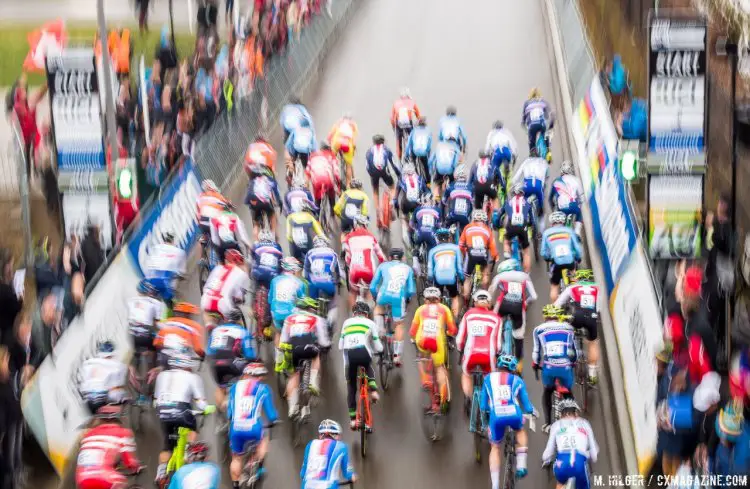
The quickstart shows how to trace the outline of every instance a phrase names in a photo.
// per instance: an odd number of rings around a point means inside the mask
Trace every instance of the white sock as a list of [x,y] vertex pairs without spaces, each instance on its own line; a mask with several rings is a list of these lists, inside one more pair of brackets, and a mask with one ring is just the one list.
[[319,387],[319,373],[318,369],[312,368],[311,367],[310,376],[310,384],[313,388],[317,390]]
[[517,465],[516,469],[523,469],[527,468],[527,448],[518,447],[517,450],[517,459],[516,457]]
[[394,341],[394,355],[399,356],[401,356],[403,347],[403,341]]
[[289,410],[288,412],[290,418],[297,412],[298,406],[297,407],[298,401],[298,390],[296,389],[291,392],[288,396],[288,401]]
[[596,377],[597,375],[597,366],[594,364],[588,364],[588,373],[589,377]]
[[500,475],[499,470],[491,470],[490,472],[492,489],[499,489],[500,481]]
[[278,348],[276,348],[275,351],[275,362],[276,364],[280,364],[283,363],[284,357],[284,355],[282,351]]

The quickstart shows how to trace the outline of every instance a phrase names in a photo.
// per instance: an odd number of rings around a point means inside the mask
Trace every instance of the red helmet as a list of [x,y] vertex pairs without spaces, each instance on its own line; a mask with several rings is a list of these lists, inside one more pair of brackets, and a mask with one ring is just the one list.
[[225,262],[228,264],[239,265],[243,265],[245,261],[244,257],[241,252],[235,249],[225,250]]
[[700,297],[703,278],[703,272],[701,268],[697,266],[691,266],[686,270],[683,281],[683,292],[685,296],[693,298]]
[[190,462],[199,461],[205,460],[208,456],[209,448],[207,444],[203,442],[198,441],[190,444],[187,448],[186,453],[187,460]]

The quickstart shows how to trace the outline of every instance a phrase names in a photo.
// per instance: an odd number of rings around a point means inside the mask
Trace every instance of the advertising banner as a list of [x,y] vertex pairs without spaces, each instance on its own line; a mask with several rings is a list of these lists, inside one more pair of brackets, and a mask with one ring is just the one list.
[[109,193],[81,193],[73,191],[68,191],[62,197],[62,207],[65,218],[65,236],[69,239],[74,235],[81,239],[85,237],[89,223],[98,226],[102,249],[107,250],[111,249],[113,245],[112,240],[113,235],[111,213],[111,201]]
[[669,259],[695,257],[701,248],[701,234],[703,187],[703,175],[687,175],[650,175],[648,188],[649,202],[648,216],[649,228],[649,255],[654,259],[665,258]]

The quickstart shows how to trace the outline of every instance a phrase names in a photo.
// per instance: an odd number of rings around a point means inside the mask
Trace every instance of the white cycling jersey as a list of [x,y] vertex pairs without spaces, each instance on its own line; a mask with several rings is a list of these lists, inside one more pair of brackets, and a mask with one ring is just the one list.
[[232,265],[219,265],[210,273],[205,285],[201,301],[201,307],[204,311],[218,313],[226,315],[237,308],[236,300],[243,301],[250,287],[250,279],[247,273],[240,267]]
[[85,360],[81,368],[81,381],[79,389],[83,397],[87,398],[94,395],[100,395],[104,393],[108,393],[110,402],[120,402],[126,394],[124,387],[127,382],[128,368],[123,362],[110,358],[105,358],[96,357]]
[[223,243],[243,243],[245,246],[250,247],[250,241],[243,222],[236,214],[224,212],[214,217],[210,221],[210,225],[211,239],[213,244],[218,247]]
[[145,267],[144,274],[147,279],[163,277],[165,274],[177,274],[184,275],[186,270],[186,254],[184,250],[174,245],[166,243],[159,243],[150,249]]
[[567,209],[569,205],[573,202],[579,201],[583,193],[581,184],[577,177],[573,175],[563,175],[553,183],[558,192],[557,201],[558,207],[562,209]]
[[578,417],[565,417],[555,422],[551,427],[548,441],[542,457],[545,463],[551,462],[555,454],[574,457],[577,454],[582,455],[593,462],[596,462],[599,449],[593,434],[593,430],[589,422],[585,419]]
[[204,390],[203,382],[199,375],[188,370],[176,369],[170,369],[162,372],[157,376],[154,393],[155,405],[158,408],[175,408],[180,407],[186,409],[194,403],[200,410],[204,410],[207,405]]
[[130,325],[134,325],[153,326],[158,321],[164,318],[166,310],[164,303],[154,298],[145,296],[137,296],[128,300],[128,321]]
[[[373,352],[378,353],[383,352],[383,346],[378,333],[378,328],[375,322],[365,317],[353,317],[346,320],[343,324],[341,330],[341,335],[339,341],[339,350],[345,351],[357,348],[366,348],[370,356],[373,357]],[[345,365],[348,357],[344,355]]]
[[512,179],[512,184],[522,183],[528,180],[538,180],[546,184],[549,168],[549,164],[545,159],[536,157],[528,158],[520,165]]
[[[519,302],[523,299],[527,303],[534,302],[538,297],[529,274],[523,271],[512,270],[499,273],[495,276],[490,285],[489,292],[494,296],[500,286],[501,282],[518,284],[521,286],[517,293],[519,296],[517,300]],[[506,291],[509,299],[514,300],[514,290]],[[524,288],[526,293],[523,298]]]
[[509,148],[515,156],[517,153],[517,143],[511,132],[504,128],[502,129],[494,129],[490,131],[487,137],[485,149],[490,154],[497,149],[505,148]]

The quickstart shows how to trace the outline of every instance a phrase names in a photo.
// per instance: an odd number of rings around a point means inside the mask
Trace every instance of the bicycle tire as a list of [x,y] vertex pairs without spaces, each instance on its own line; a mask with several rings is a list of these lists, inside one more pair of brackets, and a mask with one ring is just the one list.
[[392,346],[390,342],[390,338],[386,336],[383,346],[385,347],[379,359],[379,369],[381,384],[385,392],[389,389],[390,384],[389,380],[391,355]]
[[478,399],[479,395],[477,390],[475,389],[472,396],[472,402],[470,414],[470,426],[473,432],[474,452],[474,459],[477,464],[481,464],[482,460],[482,438],[483,440],[481,414],[479,408],[479,404]]
[[199,290],[202,294],[208,277],[210,273],[209,268],[208,261],[207,263],[208,257],[206,260],[202,260],[199,266]]
[[[361,393],[362,389],[360,387],[360,393],[358,401],[359,405],[360,419],[360,424],[359,428],[360,434],[360,453],[362,458],[366,458],[367,452],[367,431],[366,427],[367,415],[366,417],[367,409],[367,404]],[[363,382],[363,380],[360,376],[360,382]]]
[[502,489],[514,489],[515,483],[515,467],[516,461],[515,440],[514,432],[508,428],[505,428],[510,431],[506,433],[504,444],[505,446],[504,452],[505,452],[504,462],[505,466],[504,471]]

